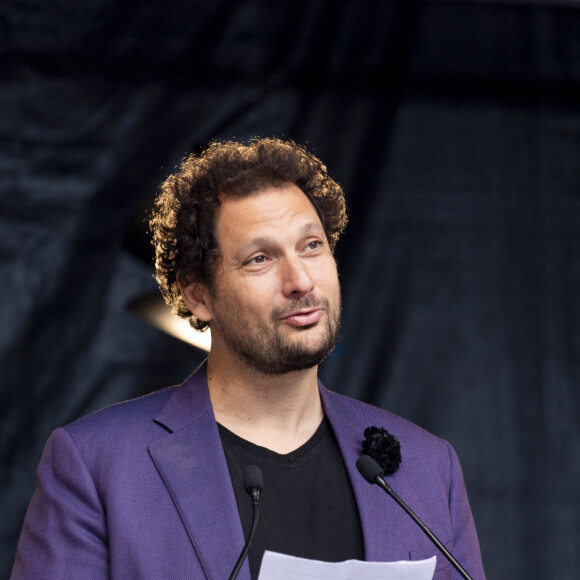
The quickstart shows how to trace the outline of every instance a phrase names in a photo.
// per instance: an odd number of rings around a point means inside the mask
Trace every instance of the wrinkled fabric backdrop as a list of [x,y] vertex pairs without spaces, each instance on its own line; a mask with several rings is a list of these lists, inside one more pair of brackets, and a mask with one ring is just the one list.
[[338,0],[91,1],[67,2],[5,2],[0,9],[1,365],[0,577],[8,576],[25,509],[35,484],[34,471],[49,431],[105,405],[182,381],[204,357],[203,353],[153,328],[129,309],[131,302],[156,292],[144,220],[157,186],[185,155],[215,138],[285,135],[315,150],[344,188],[350,205],[350,225],[337,250],[345,303],[341,342],[320,372],[328,387],[399,413],[452,442],[461,458],[489,579],[575,578],[580,567],[579,475],[580,247],[580,8],[576,2],[402,2]]

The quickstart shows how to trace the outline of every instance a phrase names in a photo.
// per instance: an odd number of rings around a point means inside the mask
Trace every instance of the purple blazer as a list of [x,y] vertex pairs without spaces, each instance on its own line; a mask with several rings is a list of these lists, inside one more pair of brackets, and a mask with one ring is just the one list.
[[[56,431],[50,436],[38,468],[38,484],[27,512],[12,573],[11,580],[47,578],[60,580],[199,579],[227,579],[245,542],[236,502],[208,393],[204,365],[182,385],[103,409]],[[319,385],[324,409],[334,431],[358,502],[367,561],[416,560],[438,555],[435,580],[459,579],[459,575],[403,510],[377,486],[368,484],[358,472],[355,463],[361,451],[364,428],[373,425],[384,427],[399,438],[403,459],[398,471],[388,479],[391,486],[417,513],[476,580],[485,579],[476,533],[458,460],[450,444],[403,419],[385,411],[332,392]],[[243,580],[251,579],[247,560],[238,577]]]

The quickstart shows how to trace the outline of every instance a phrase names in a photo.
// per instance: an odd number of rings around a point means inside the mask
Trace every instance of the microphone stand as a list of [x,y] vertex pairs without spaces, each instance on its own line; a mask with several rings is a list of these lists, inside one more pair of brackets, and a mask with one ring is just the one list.
[[[250,493],[253,507],[253,513],[251,529],[248,538],[230,575],[229,580],[235,580],[248,553],[257,528],[259,517],[259,501],[262,484],[261,481],[261,473],[256,466],[250,466],[250,469],[255,469],[257,473],[252,473],[255,479],[257,475],[257,481],[249,485],[246,485],[248,493]],[[248,472],[248,468],[247,467],[245,475],[247,478]]]
[[381,475],[376,478],[376,483],[390,495],[406,512],[417,524],[422,530],[437,547],[465,580],[474,580],[467,572],[449,551],[431,531],[397,494],[392,489]]
[[422,521],[394,491],[386,481],[383,476],[383,472],[375,461],[367,455],[362,455],[357,461],[357,467],[365,479],[371,483],[376,483],[394,499],[414,521],[443,554],[447,559],[465,580],[474,580],[449,551]]

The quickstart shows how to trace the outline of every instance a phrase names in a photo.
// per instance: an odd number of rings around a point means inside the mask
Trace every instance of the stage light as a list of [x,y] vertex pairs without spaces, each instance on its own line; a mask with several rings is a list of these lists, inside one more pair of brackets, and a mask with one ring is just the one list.
[[211,345],[211,334],[209,329],[203,332],[197,331],[191,327],[188,321],[173,314],[170,309],[159,294],[155,294],[136,299],[130,303],[128,307],[130,311],[136,314],[156,328],[170,335],[205,351],[209,352]]

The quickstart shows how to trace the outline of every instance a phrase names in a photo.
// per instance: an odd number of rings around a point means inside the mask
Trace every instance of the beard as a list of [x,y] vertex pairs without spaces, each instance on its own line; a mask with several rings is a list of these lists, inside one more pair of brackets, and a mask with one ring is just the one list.
[[[225,344],[249,367],[265,375],[281,375],[294,371],[309,369],[321,363],[333,350],[338,338],[341,312],[340,297],[336,305],[331,305],[326,298],[317,299],[313,296],[309,295],[295,300],[289,307],[273,309],[268,324],[257,324],[242,319],[224,302],[218,299],[215,304],[215,316],[211,325],[213,330],[220,333]],[[323,319],[312,325],[296,328],[293,333],[295,340],[292,340],[281,331],[281,319],[299,309],[322,308],[326,314]],[[306,341],[301,341],[299,334],[313,328],[318,325],[322,326],[323,334],[317,338],[316,343],[310,344]]]

